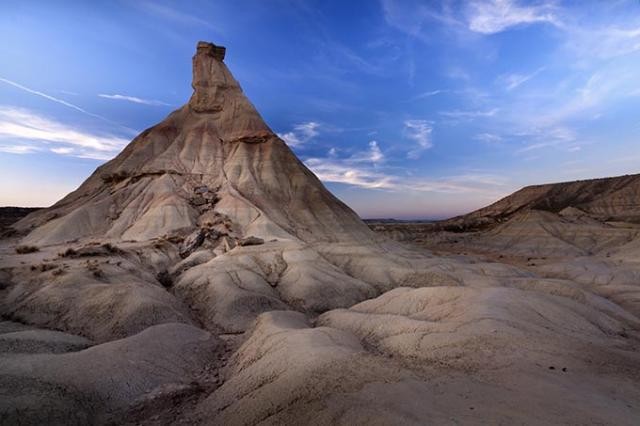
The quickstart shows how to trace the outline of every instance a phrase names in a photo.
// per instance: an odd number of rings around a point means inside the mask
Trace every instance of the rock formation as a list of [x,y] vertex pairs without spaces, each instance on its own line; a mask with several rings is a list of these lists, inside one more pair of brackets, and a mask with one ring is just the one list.
[[[267,126],[224,64],[225,48],[200,42],[193,60],[193,95],[188,103],[134,139],[117,157],[102,166],[75,191],[50,208],[34,212],[13,225],[15,233],[0,240],[0,422],[11,424],[259,424],[590,423],[635,424],[640,414],[640,328],[636,300],[626,301],[620,288],[633,288],[633,268],[620,275],[614,287],[585,285],[584,276],[550,277],[523,267],[460,256],[440,256],[396,243],[374,234],[348,207],[334,197]],[[596,206],[595,198],[576,205],[558,202],[566,220],[601,226],[581,214],[591,204],[603,214],[626,214],[621,201],[614,210]],[[609,200],[636,196],[627,191],[610,193]],[[638,239],[631,239],[625,247],[639,249]],[[589,236],[575,235],[585,245]]]
[[101,167],[76,190],[50,208],[38,211],[13,226],[19,231],[29,233],[24,240],[26,244],[47,245],[94,237],[118,240],[147,240],[160,237],[187,235],[197,229],[224,224],[239,237],[257,236],[265,240],[278,239],[304,241],[336,241],[372,238],[370,233],[353,211],[333,196],[295,156],[282,140],[269,129],[223,62],[225,49],[212,44],[200,42],[193,60],[193,95],[187,104],[170,114],[165,120],[141,133],[118,156]]

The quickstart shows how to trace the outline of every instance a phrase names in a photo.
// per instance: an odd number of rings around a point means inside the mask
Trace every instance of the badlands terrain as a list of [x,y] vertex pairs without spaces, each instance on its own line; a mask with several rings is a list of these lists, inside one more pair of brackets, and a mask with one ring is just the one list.
[[37,210],[3,228],[0,247],[0,424],[441,424],[637,424],[640,413],[640,226],[640,179],[636,176],[526,188],[480,211],[438,224],[371,224],[376,233],[327,190],[262,119],[224,63],[225,48],[200,41],[193,59],[193,94],[188,103],[136,137],[117,157],[97,169],[79,188],[49,208]]

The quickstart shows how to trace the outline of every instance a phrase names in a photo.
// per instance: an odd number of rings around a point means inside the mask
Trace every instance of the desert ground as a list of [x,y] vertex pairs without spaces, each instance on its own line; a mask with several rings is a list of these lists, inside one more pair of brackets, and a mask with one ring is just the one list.
[[193,58],[193,95],[189,102],[135,138],[118,156],[97,169],[79,188],[52,206],[6,222],[0,241],[0,424],[181,424],[244,425],[267,424],[599,424],[636,425],[640,416],[640,176],[632,176],[529,187],[469,215],[431,224],[365,223],[347,206],[331,194],[262,119],[224,63],[225,48],[201,41]]

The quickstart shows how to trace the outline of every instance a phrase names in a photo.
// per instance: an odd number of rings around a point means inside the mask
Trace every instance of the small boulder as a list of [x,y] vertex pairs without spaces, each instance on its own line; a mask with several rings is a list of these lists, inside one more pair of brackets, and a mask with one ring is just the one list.
[[203,244],[205,237],[205,233],[203,229],[198,229],[185,238],[180,248],[179,253],[182,258],[185,258],[197,248]]
[[222,238],[221,242],[221,246],[223,249],[222,253],[228,252],[229,251],[233,249],[236,245],[235,241],[230,239],[225,236],[225,237]]
[[264,240],[260,238],[254,236],[251,236],[240,239],[237,244],[241,246],[246,246],[259,245],[264,244]]
[[209,202],[216,203],[220,200],[219,199],[216,193],[212,192],[207,192],[203,194],[204,199],[208,201]]
[[196,206],[200,206],[206,204],[207,202],[207,200],[203,197],[200,195],[196,196],[191,199],[192,204]]
[[207,229],[206,233],[206,237],[211,240],[218,240],[221,236],[226,235],[226,233],[222,233],[217,230],[218,229],[212,228],[211,229]]

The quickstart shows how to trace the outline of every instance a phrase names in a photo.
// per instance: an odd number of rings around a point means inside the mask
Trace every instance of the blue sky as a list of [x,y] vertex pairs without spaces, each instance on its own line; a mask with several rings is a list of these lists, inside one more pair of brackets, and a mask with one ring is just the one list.
[[269,125],[287,141],[301,159],[340,197],[364,217],[439,218],[466,212],[490,203],[525,185],[640,172],[640,1],[519,1],[515,0],[459,1],[287,1],[283,0],[162,2],[130,1],[93,2],[4,0],[0,5],[0,158],[0,205],[48,206],[79,185],[98,165],[117,154],[136,133],[158,122],[190,98],[191,59],[198,39],[227,46],[226,62]]

